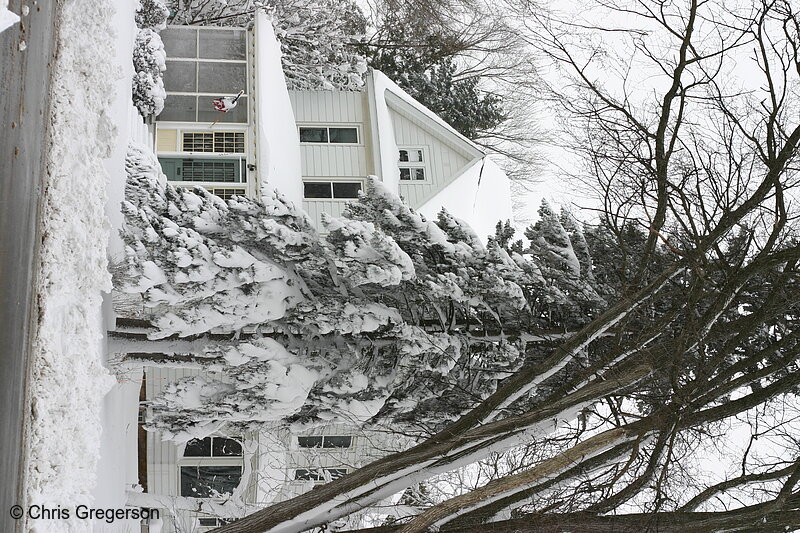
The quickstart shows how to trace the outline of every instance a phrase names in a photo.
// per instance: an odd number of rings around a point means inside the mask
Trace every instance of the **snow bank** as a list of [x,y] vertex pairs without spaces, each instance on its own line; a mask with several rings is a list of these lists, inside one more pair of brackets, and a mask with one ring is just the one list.
[[[104,212],[106,174],[102,160],[110,154],[115,133],[109,113],[117,71],[112,67],[114,38],[108,19],[114,8],[112,0],[74,0],[64,5],[59,26],[58,53],[54,69],[49,139],[50,147],[43,195],[40,265],[38,289],[40,316],[32,363],[31,394],[32,399],[27,480],[27,503],[72,508],[80,504],[91,505],[101,433],[100,415],[103,396],[115,382],[102,365],[101,292],[111,290],[111,281],[107,269],[106,250],[109,228]],[[72,519],[28,523],[30,531],[44,533],[91,531],[91,521]]]
[[302,188],[299,137],[282,67],[280,45],[275,36],[272,24],[268,17],[261,9],[256,12],[255,31],[255,44],[258,61],[256,68],[256,93],[258,97],[255,110],[258,129],[256,137],[258,170],[261,181],[262,196],[271,189],[277,189],[298,207],[302,205]]
[[513,219],[510,180],[499,166],[487,157],[476,163],[419,208],[416,210],[430,219],[436,219],[439,211],[444,208],[454,217],[468,222],[485,245],[488,236],[494,235],[496,222]]
[[16,23],[20,20],[19,16],[15,14],[8,9],[8,0],[0,0],[0,32],[1,32],[10,27]]

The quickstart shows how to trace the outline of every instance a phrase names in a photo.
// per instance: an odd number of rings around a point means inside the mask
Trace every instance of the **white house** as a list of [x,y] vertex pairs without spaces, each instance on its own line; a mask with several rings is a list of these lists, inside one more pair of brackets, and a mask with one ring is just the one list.
[[[481,238],[489,236],[498,220],[511,218],[511,202],[508,178],[480,147],[456,131],[379,72],[368,72],[364,91],[287,91],[281,70],[279,50],[270,22],[260,14],[253,29],[171,26],[160,33],[167,53],[166,104],[156,123],[156,151],[165,175],[176,185],[200,185],[225,199],[234,195],[256,196],[273,187],[303,207],[319,228],[321,213],[340,215],[347,202],[357,198],[369,175],[376,175],[418,211],[433,218],[442,207],[471,224]],[[247,435],[215,435],[183,445],[163,441],[158,433],[146,434],[146,491],[172,497],[209,497],[213,491],[238,494],[245,503],[259,506],[291,497],[383,455],[399,443],[384,438],[380,432],[366,433],[353,426],[333,425],[298,435],[282,430]],[[168,383],[200,372],[149,367],[146,371],[144,400],[155,397]],[[220,524],[216,518],[195,512],[182,512],[177,524],[166,523],[164,533],[179,530],[203,531]],[[212,109],[212,99],[241,93],[235,109],[223,114]]]

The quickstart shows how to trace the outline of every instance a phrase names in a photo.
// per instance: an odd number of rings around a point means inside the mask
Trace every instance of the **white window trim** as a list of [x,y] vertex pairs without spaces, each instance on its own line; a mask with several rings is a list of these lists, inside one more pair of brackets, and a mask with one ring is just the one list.
[[[408,169],[422,168],[426,178],[422,180],[417,180],[413,179],[409,180],[400,180],[399,184],[429,184],[432,182],[431,178],[429,162],[430,154],[429,146],[415,145],[403,145],[398,147],[398,161],[397,159],[398,168],[410,168]],[[423,161],[419,162],[401,162],[399,158],[399,150],[420,150],[423,154]]]
[[[364,191],[366,186],[365,178],[359,177],[302,177],[302,184],[309,183],[361,183],[361,191]],[[358,200],[358,198],[306,198],[303,191],[303,201],[314,202],[350,202]]]
[[[342,143],[320,142],[308,142],[300,141],[300,145],[311,146],[364,146],[362,132],[362,125],[359,123],[297,123],[297,127],[298,139],[300,134],[300,128],[355,128],[357,133],[357,143]],[[330,134],[328,131],[328,137],[330,140]]]

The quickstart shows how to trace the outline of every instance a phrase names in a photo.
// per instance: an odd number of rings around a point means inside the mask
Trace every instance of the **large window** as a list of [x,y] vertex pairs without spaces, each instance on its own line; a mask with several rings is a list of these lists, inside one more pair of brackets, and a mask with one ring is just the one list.
[[243,449],[239,439],[224,437],[207,437],[203,439],[193,439],[186,444],[179,468],[180,478],[180,492],[181,496],[204,498],[214,497],[232,493],[240,483],[243,469],[242,464]]
[[427,162],[424,149],[420,147],[403,147],[399,149],[399,160],[400,180],[407,182],[423,182],[428,179],[426,166]]
[[[248,123],[247,98],[248,89],[247,78],[247,46],[245,29],[169,27],[161,31],[167,57],[164,81],[167,96],[165,107],[158,120],[165,121],[212,122],[216,120],[225,123]],[[221,96],[236,96],[240,91],[245,91],[235,108],[224,114],[214,110],[212,100]]]
[[302,448],[349,448],[352,444],[352,436],[298,436],[298,446]]
[[304,199],[358,199],[358,192],[362,190],[362,182],[333,181],[304,181]]
[[358,127],[341,127],[319,126],[299,126],[299,137],[301,143],[336,144],[358,144],[359,140],[358,131]]

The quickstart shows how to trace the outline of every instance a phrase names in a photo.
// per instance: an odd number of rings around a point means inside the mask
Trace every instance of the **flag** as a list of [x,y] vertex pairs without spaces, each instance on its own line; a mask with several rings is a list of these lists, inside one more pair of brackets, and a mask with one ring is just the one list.
[[217,98],[212,100],[212,104],[215,110],[225,113],[236,107],[237,104],[240,97],[243,95],[244,91],[240,91],[238,95],[234,97],[229,96]]

